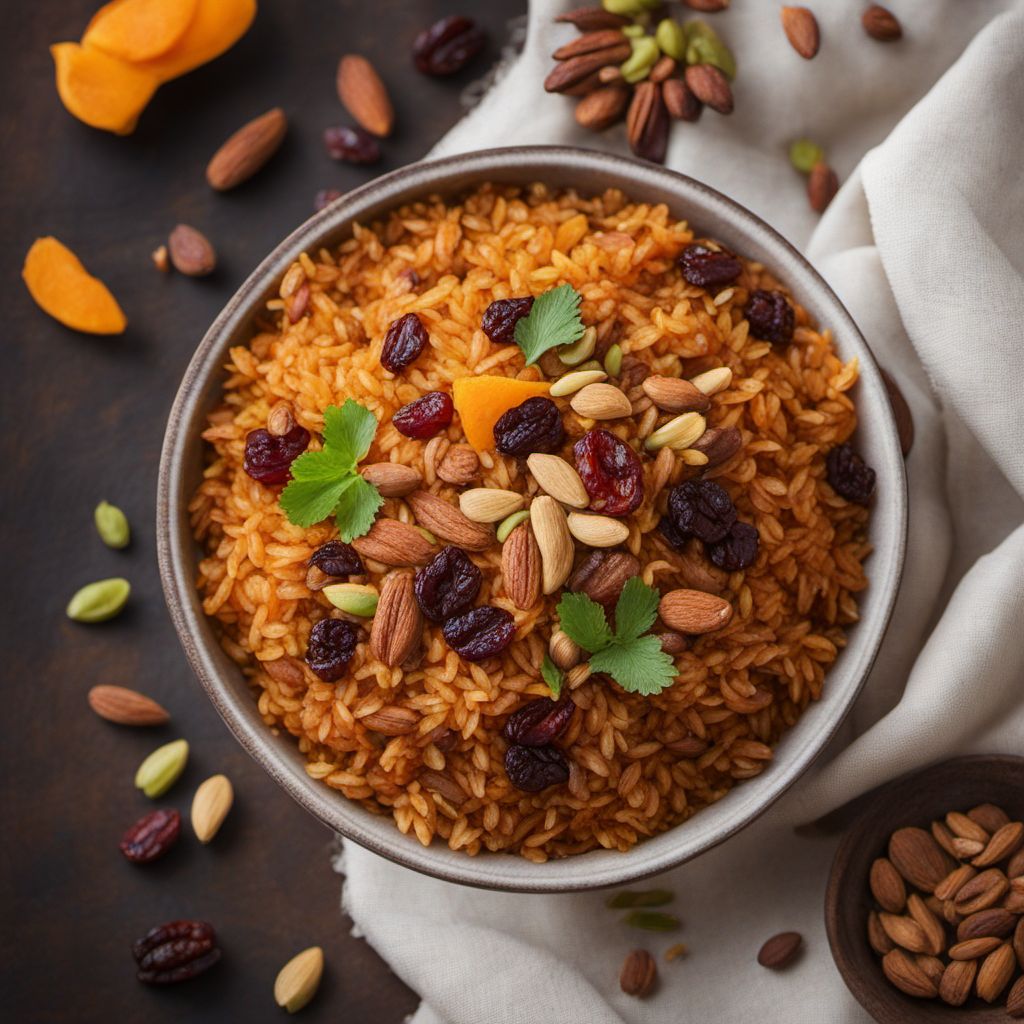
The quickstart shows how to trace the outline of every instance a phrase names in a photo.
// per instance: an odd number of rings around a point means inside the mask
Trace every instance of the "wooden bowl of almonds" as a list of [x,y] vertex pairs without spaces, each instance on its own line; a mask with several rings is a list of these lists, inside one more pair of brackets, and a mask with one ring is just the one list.
[[882,1023],[1024,1020],[1024,758],[1009,756],[973,756],[951,760],[894,781],[863,798],[860,815],[844,836],[834,860],[826,896],[826,925],[833,957],[848,988],[875,1020]]

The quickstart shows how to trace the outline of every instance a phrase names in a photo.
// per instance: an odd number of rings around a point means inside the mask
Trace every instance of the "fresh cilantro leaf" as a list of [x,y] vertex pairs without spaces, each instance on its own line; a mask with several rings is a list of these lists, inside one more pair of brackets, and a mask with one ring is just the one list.
[[582,297],[571,285],[565,284],[546,292],[536,298],[529,314],[516,323],[514,335],[516,342],[523,351],[527,365],[534,363],[546,350],[578,341],[585,329],[580,316],[579,308]]
[[661,649],[660,638],[649,634],[624,642],[616,642],[591,656],[590,665],[593,672],[605,672],[611,675],[624,690],[645,695],[657,694],[672,683],[677,675],[673,659]]
[[541,674],[551,693],[552,697],[557,699],[560,695],[564,679],[564,675],[561,669],[556,666],[547,654],[545,654],[541,668]]
[[353,468],[349,460],[331,448],[325,448],[320,451],[306,451],[295,459],[291,465],[292,480],[326,483],[338,480],[353,472]]
[[617,602],[615,612],[616,638],[621,641],[633,640],[647,632],[654,622],[659,602],[659,595],[657,590],[644,584],[640,576],[634,576],[625,583]]
[[279,504],[291,523],[306,528],[322,521],[331,515],[349,482],[353,477],[349,475],[333,480],[320,480],[316,479],[292,480],[280,495]]
[[608,625],[603,608],[583,593],[567,593],[562,596],[557,608],[561,629],[585,651],[598,652],[612,642],[613,635]]
[[376,488],[358,474],[353,474],[347,478],[345,486],[338,499],[335,514],[341,540],[348,543],[368,532],[372,525],[377,512],[382,505],[384,500]]
[[341,408],[331,405],[325,410],[323,436],[325,449],[332,449],[337,456],[347,460],[353,472],[357,463],[367,454],[377,428],[377,421],[373,413],[357,402],[348,398]]

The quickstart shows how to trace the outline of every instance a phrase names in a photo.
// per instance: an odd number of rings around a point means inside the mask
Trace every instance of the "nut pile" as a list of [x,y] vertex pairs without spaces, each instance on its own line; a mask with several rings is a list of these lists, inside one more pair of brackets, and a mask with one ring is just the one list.
[[939,998],[951,1006],[963,1006],[973,995],[990,1004],[1005,1000],[1010,1017],[1024,1018],[1024,853],[1024,822],[1012,821],[1001,808],[985,803],[963,813],[952,811],[931,825],[930,832],[916,827],[899,828],[890,838],[887,856],[873,861],[868,882],[876,906],[868,916],[868,939],[889,982],[908,995],[924,999]]

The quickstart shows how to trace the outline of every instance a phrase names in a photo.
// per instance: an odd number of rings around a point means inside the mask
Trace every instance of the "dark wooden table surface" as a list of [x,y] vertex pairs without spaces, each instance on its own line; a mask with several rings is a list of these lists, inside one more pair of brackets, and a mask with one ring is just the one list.
[[[351,930],[340,910],[340,879],[329,866],[333,837],[278,789],[235,743],[191,676],[166,613],[157,572],[153,528],[158,455],[166,415],[183,369],[209,322],[264,253],[310,214],[318,188],[349,188],[422,156],[460,115],[459,93],[495,60],[509,19],[525,11],[525,0],[462,4],[490,32],[490,49],[454,80],[425,80],[410,66],[410,42],[421,27],[460,8],[447,0],[262,0],[254,27],[226,56],[160,89],[132,136],[123,139],[89,129],[66,114],[56,95],[48,44],[79,37],[99,0],[39,0],[5,12],[0,81],[3,164],[1,278],[7,285],[0,434],[5,711],[0,719],[2,1017],[10,1021],[280,1021],[271,991],[276,972],[297,950],[319,943],[327,955],[324,984],[303,1020],[397,1023],[416,1006],[416,998]],[[187,812],[195,786],[211,773],[225,772],[235,784],[236,804],[217,840],[202,848],[188,830],[167,860],[141,869],[125,862],[116,848],[123,829],[154,805],[132,787],[133,771],[151,748],[182,735],[193,752],[184,777],[160,804]],[[127,313],[130,328],[121,338],[94,338],[69,332],[34,307],[19,278],[23,256],[34,237],[49,234],[64,240],[110,286]],[[371,170],[335,164],[322,150],[322,128],[348,121],[333,88],[336,62],[344,51],[369,55],[392,90],[398,125],[381,164]],[[220,931],[225,960],[204,978],[172,990],[150,990],[136,982],[128,945],[151,926],[176,917],[208,918]],[[231,194],[214,194],[202,176],[208,157],[237,126],[277,104],[291,121],[285,146],[258,177]],[[86,691],[100,681],[127,685],[151,694],[172,712],[172,724],[157,730],[131,730],[101,722],[86,706]],[[148,256],[178,221],[204,230],[219,250],[220,269],[202,282],[156,272]],[[87,627],[66,620],[63,609],[72,591],[88,581],[114,575],[128,576],[134,587],[129,609],[111,623]],[[135,533],[127,551],[102,546],[92,526],[93,507],[103,498],[125,508]]]

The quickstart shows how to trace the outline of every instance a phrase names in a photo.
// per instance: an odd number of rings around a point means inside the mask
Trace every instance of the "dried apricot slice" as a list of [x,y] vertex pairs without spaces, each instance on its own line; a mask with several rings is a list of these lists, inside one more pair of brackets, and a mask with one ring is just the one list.
[[166,53],[181,40],[193,19],[199,5],[199,0],[111,0],[94,15],[82,39],[82,44],[87,47],[94,47],[126,62],[139,62],[153,59]]
[[551,387],[548,383],[527,381],[491,375],[459,378],[453,384],[453,396],[455,408],[459,415],[467,441],[478,451],[494,448],[493,430],[497,421],[506,411],[521,404],[529,398],[546,395]]

